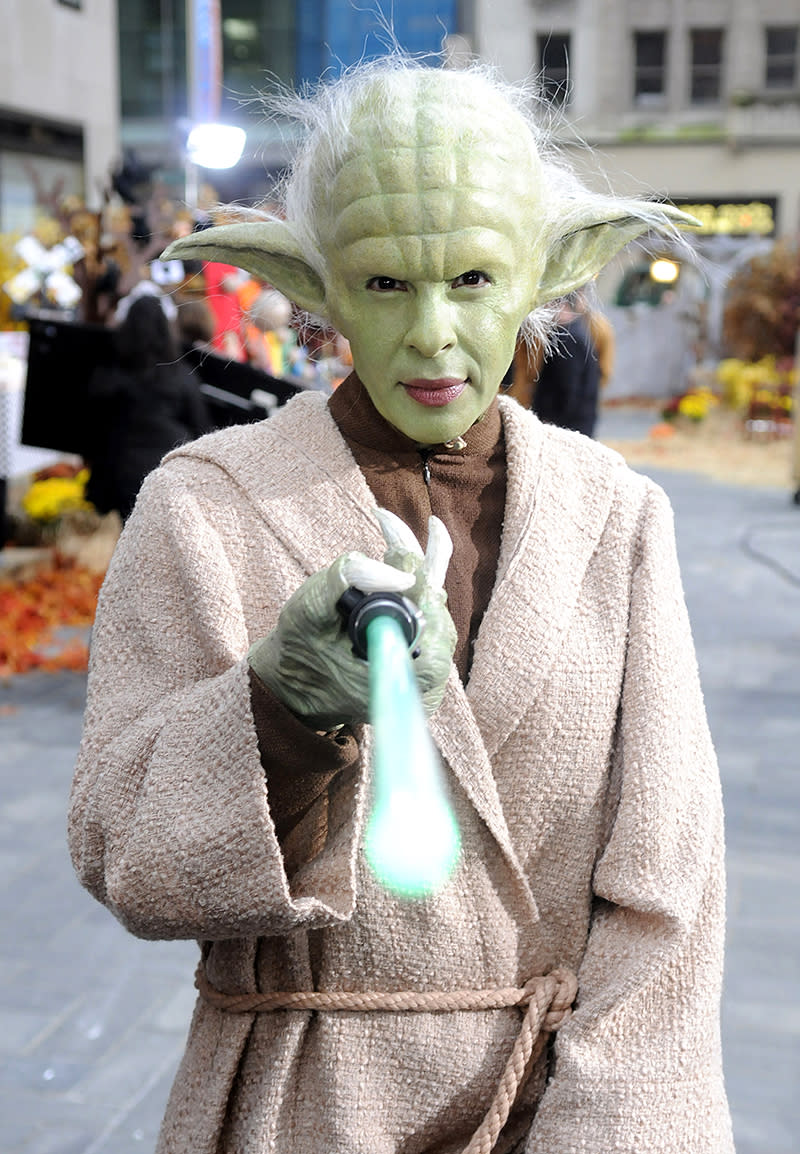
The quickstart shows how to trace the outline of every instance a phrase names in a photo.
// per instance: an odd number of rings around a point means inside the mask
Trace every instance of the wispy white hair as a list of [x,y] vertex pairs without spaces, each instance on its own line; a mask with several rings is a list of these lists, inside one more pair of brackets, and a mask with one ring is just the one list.
[[[458,69],[440,68],[396,49],[379,59],[355,65],[298,92],[278,87],[261,96],[268,117],[292,122],[301,128],[300,143],[284,178],[274,192],[273,202],[292,229],[307,261],[325,279],[327,269],[321,226],[324,222],[326,199],[344,162],[363,150],[364,112],[368,110],[372,140],[383,133],[390,140],[400,110],[419,91],[440,106],[442,141],[464,142],[477,131],[463,113],[464,104],[497,110],[495,134],[498,138],[513,131],[521,162],[528,159],[539,174],[537,221],[545,252],[571,232],[578,231],[592,205],[599,216],[605,211],[613,218],[623,209],[628,216],[640,219],[648,227],[677,236],[677,231],[657,202],[593,193],[580,181],[558,145],[552,128],[553,113],[533,81],[510,85],[490,66],[480,60]],[[525,320],[522,334],[532,343],[547,345],[557,307],[549,303],[534,310]]]

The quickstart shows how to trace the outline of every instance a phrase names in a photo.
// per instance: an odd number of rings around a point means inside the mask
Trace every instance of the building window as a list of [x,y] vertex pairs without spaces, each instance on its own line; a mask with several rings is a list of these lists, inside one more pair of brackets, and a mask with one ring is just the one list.
[[223,86],[223,114],[232,117],[241,117],[241,100],[251,99],[275,79],[291,85],[295,78],[296,50],[295,22],[297,5],[291,0],[221,0],[221,17]]
[[563,105],[568,102],[570,84],[569,77],[570,33],[549,33],[537,36],[537,54],[542,95],[553,104]]
[[723,30],[716,28],[690,30],[691,48],[690,94],[690,103],[695,104],[718,103],[721,97],[722,85],[723,50]]
[[186,90],[186,45],[185,4],[180,0],[118,0],[118,15],[119,65],[121,111],[123,119],[152,118],[167,121],[187,115]]
[[793,26],[767,27],[765,31],[766,37],[765,85],[769,89],[790,89],[796,87],[798,75],[797,59],[798,55],[798,25]]
[[661,103],[666,92],[666,55],[667,35],[665,31],[636,31],[634,35],[634,99],[637,104]]

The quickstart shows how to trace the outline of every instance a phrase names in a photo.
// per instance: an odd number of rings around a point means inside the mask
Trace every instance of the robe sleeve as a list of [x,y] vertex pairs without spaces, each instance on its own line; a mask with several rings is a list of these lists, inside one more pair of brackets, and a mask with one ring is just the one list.
[[632,577],[629,636],[609,799],[609,832],[593,872],[593,925],[580,969],[578,999],[573,1017],[556,1036],[554,1069],[526,1145],[526,1154],[573,1154],[614,1150],[620,1154],[731,1154],[733,1147],[722,1074],[719,1018],[724,930],[724,854],[720,783],[701,693],[693,645],[679,575],[670,507],[662,491],[649,483],[640,532],[638,561]]
[[245,657],[250,643],[235,568],[200,485],[183,485],[181,472],[166,465],[149,476],[116,550],[102,590],[92,638],[89,687],[83,734],[70,800],[68,843],[80,881],[134,933],[145,938],[201,938],[207,940],[279,934],[333,924],[349,919],[355,904],[355,862],[362,821],[361,764],[351,745],[330,755],[329,739],[309,733],[303,747],[309,755],[324,745],[328,768],[335,768],[321,790],[312,790],[297,815],[287,814],[286,774],[280,787],[285,825],[280,843],[259,750],[267,747],[263,700],[259,730],[254,720],[251,673]]

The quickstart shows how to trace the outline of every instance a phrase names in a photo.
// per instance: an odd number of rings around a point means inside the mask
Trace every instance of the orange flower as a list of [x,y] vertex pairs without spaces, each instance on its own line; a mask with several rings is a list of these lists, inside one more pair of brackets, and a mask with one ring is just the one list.
[[27,580],[18,581],[9,577],[0,579],[0,677],[32,670],[55,671],[65,669],[83,672],[88,663],[88,647],[81,639],[62,640],[54,632],[63,626],[86,627],[93,623],[102,576],[84,570],[70,561],[56,557],[53,562],[43,567]]

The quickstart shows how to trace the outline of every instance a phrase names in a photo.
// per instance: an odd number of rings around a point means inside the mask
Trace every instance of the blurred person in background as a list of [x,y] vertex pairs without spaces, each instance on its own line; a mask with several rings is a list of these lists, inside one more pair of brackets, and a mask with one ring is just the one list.
[[607,316],[597,307],[592,305],[583,290],[575,294],[578,311],[585,319],[594,348],[600,372],[600,379],[599,383],[601,394],[608,384],[614,369],[616,350],[616,344],[613,326]]
[[265,286],[252,301],[245,318],[245,331],[246,349],[250,362],[271,376],[280,378],[288,376],[292,372],[293,362],[297,359],[298,347],[296,333],[291,329],[292,304],[281,292]]
[[574,430],[591,437],[595,428],[601,379],[600,361],[587,316],[577,293],[566,299],[558,314],[557,321],[562,331],[556,348],[544,358],[537,377],[531,405],[534,412],[543,422]]
[[101,514],[116,509],[124,521],[130,515],[144,477],[154,469],[169,450],[210,430],[211,422],[198,383],[190,369],[179,360],[179,350],[160,297],[144,292],[122,309],[122,318],[114,338],[115,364],[97,368],[88,383],[89,400],[94,412],[96,434],[85,455],[91,471],[86,494]]
[[207,303],[202,298],[185,300],[178,305],[177,326],[179,342],[183,352],[193,348],[198,348],[209,352],[213,352],[212,340],[215,332],[215,319],[213,313]]
[[[616,346],[613,325],[599,308],[592,305],[583,290],[572,294],[573,306],[567,309],[565,314],[577,313],[586,322],[580,334],[581,341],[585,341],[585,329],[587,329],[599,371],[599,386],[600,394],[607,385],[614,368]],[[531,345],[521,338],[518,342],[513,361],[504,379],[504,384],[509,395],[525,407],[532,408],[538,380],[545,360],[545,354],[541,345]],[[551,360],[572,353],[573,340],[566,345],[557,345],[551,356]],[[552,423],[563,424],[554,419]]]

